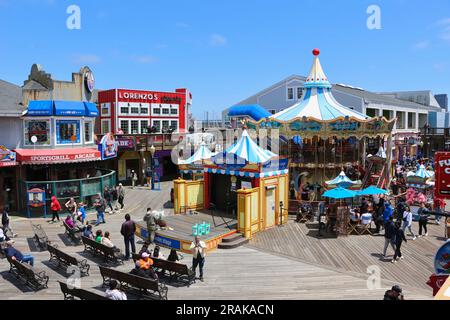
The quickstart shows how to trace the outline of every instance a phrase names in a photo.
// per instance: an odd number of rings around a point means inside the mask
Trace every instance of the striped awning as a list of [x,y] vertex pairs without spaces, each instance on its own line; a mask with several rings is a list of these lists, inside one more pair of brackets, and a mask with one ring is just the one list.
[[250,137],[247,131],[248,130],[244,130],[240,139],[233,145],[226,150],[224,154],[230,154],[235,155],[240,158],[245,159],[246,162],[258,164],[265,163],[272,158],[277,156],[276,154],[268,150],[266,150],[257,145]]
[[197,162],[201,162],[201,161],[209,159],[216,154],[210,151],[204,142],[202,142],[199,149],[195,152],[192,156],[185,160],[179,160],[178,162],[179,166],[181,164],[191,164]]
[[204,168],[204,172],[216,174],[228,175],[246,177],[254,178],[258,178],[273,177],[285,174],[286,174],[290,171],[287,169],[268,172],[251,172],[234,170],[218,169],[208,168]]

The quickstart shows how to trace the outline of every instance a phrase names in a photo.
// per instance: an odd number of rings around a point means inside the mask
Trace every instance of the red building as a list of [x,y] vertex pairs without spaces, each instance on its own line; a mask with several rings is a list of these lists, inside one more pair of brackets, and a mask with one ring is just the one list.
[[161,133],[165,129],[172,129],[176,132],[184,132],[187,128],[189,109],[192,99],[190,92],[186,89],[176,89],[175,92],[163,92],[125,89],[112,89],[98,92],[98,100],[100,115],[97,125],[97,133],[102,134],[109,132],[117,133],[120,128],[124,134],[140,134],[147,133],[149,127],[153,126],[157,129],[157,133]]
[[[153,160],[155,171],[161,179],[168,179],[178,174],[177,168],[171,159],[171,148],[166,149],[156,146],[156,152],[153,157],[149,151],[138,150],[137,145],[140,135],[148,133],[150,128],[154,127],[157,133],[168,132],[168,129],[176,133],[186,132],[189,126],[189,116],[192,97],[188,89],[177,89],[173,92],[162,92],[126,89],[113,89],[98,92],[98,106],[100,114],[96,124],[96,134],[103,134],[111,132],[116,133],[116,138],[119,143],[119,152],[118,157],[110,161],[109,167],[114,168],[118,173],[118,180],[122,182],[131,183],[133,172],[138,174],[139,183],[144,183],[147,169]],[[162,141],[163,136],[156,136],[154,141]],[[121,136],[118,132],[123,132],[125,136]]]

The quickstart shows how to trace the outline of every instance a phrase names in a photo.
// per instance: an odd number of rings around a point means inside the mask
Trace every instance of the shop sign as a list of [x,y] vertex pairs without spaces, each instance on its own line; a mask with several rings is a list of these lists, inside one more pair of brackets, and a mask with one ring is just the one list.
[[17,165],[16,158],[16,153],[11,151],[5,147],[4,146],[0,146],[0,167],[9,166],[13,166]]
[[164,103],[176,103],[180,104],[182,101],[183,100],[179,97],[173,97],[163,96],[161,100]]
[[44,163],[51,162],[67,162],[81,160],[98,160],[98,154],[97,152],[93,152],[91,153],[70,154],[58,155],[42,155],[30,156],[28,160],[27,158],[29,157],[23,157],[22,161],[27,162],[40,162]]
[[34,208],[41,207],[45,205],[45,197],[46,195],[44,190],[37,188],[35,188],[27,191],[28,197],[28,204],[29,206]]
[[93,92],[95,83],[94,77],[92,72],[91,71],[87,71],[85,75],[85,82],[86,88],[87,88],[89,92]]
[[150,101],[156,101],[160,98],[159,97],[157,93],[146,93],[128,92],[124,91],[126,92],[119,91],[119,99],[132,99]]
[[436,152],[435,157],[435,197],[440,198],[450,199],[450,152]]
[[118,149],[118,143],[115,139],[114,135],[111,133],[106,133],[102,138],[99,145],[98,144],[98,149],[101,153],[101,159],[104,160],[112,158],[117,157]]
[[117,136],[118,147],[119,149],[126,150],[134,150],[136,145],[135,141],[133,137],[123,137],[119,136],[118,138]]

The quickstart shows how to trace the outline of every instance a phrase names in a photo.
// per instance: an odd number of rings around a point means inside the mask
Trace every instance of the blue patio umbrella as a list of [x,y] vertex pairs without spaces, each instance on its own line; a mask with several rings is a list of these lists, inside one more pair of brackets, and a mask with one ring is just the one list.
[[372,185],[362,190],[356,191],[357,195],[361,196],[366,195],[374,195],[387,194],[387,191],[383,189],[379,188],[376,187]]
[[357,193],[351,190],[346,189],[341,187],[338,187],[327,191],[322,194],[323,197],[333,198],[334,199],[338,199],[353,198],[358,195],[357,194]]

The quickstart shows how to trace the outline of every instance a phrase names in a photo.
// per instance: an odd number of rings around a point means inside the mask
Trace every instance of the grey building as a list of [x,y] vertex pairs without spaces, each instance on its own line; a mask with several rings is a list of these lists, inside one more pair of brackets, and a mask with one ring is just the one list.
[[25,110],[26,108],[22,103],[22,89],[20,86],[1,80],[0,81],[0,126],[2,129],[2,134],[0,144],[9,149],[14,149],[18,147],[22,131],[22,122],[20,118]]

